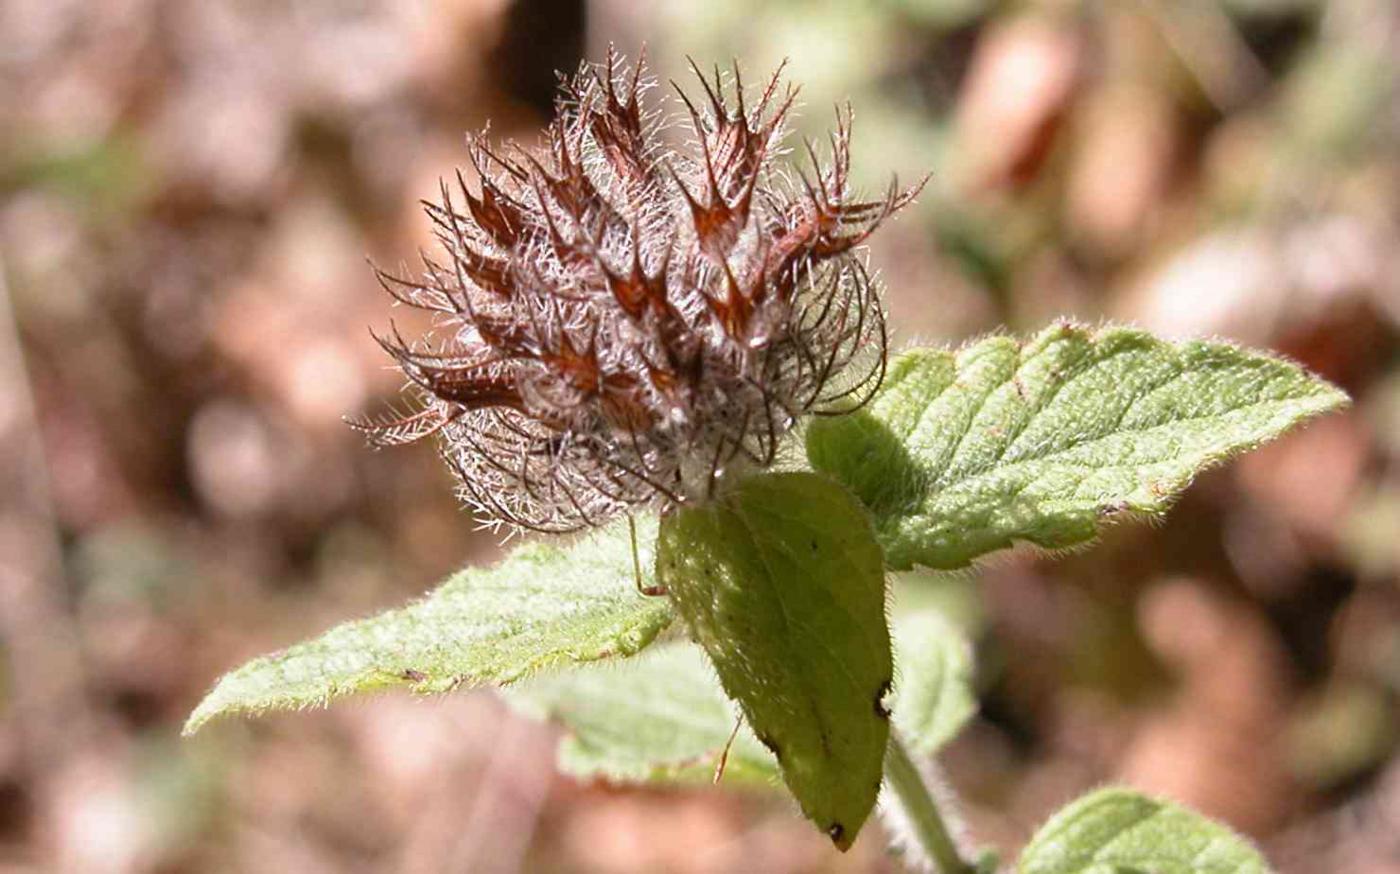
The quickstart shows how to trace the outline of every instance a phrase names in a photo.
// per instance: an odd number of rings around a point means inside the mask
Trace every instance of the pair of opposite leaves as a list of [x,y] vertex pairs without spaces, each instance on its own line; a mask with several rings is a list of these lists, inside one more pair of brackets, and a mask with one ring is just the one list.
[[807,814],[845,846],[852,840],[874,801],[887,729],[879,699],[891,675],[884,607],[883,568],[956,567],[1019,539],[1054,548],[1087,541],[1105,516],[1160,513],[1196,473],[1346,402],[1345,394],[1288,362],[1221,343],[1166,343],[1138,330],[1060,324],[1025,343],[995,336],[955,352],[917,348],[895,358],[878,397],[858,414],[816,420],[807,427],[806,450],[812,466],[841,485],[814,474],[772,474],[738,484],[716,502],[671,516],[658,539],[659,571],[673,599],[639,599],[631,590],[631,556],[617,536],[527,545],[495,567],[464,569],[429,596],[403,609],[338,626],[320,637],[250,662],[224,677],[189,717],[187,734],[220,714],[312,705],[349,693],[401,685],[426,693],[479,683],[505,684],[567,664],[637,653],[671,622],[673,603],[710,654],[726,690],[779,757],[785,778]]

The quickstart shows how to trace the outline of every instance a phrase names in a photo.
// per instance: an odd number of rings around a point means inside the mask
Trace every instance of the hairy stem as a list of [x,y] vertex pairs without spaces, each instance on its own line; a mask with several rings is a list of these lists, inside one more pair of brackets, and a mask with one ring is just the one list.
[[934,788],[928,783],[896,732],[892,730],[885,759],[886,792],[881,802],[886,808],[886,821],[891,830],[905,845],[911,861],[917,860],[937,874],[975,874],[977,868],[961,856],[939,805]]

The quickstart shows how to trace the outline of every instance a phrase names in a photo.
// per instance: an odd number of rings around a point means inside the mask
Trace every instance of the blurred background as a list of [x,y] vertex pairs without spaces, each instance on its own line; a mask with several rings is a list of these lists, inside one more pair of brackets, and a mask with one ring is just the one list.
[[498,549],[453,502],[450,479],[428,445],[370,453],[340,417],[378,409],[399,386],[367,331],[391,315],[364,258],[393,266],[430,240],[418,204],[463,157],[464,130],[529,139],[549,115],[555,75],[615,43],[632,57],[644,41],[657,74],[682,78],[686,53],[705,65],[738,57],[753,83],[785,59],[804,92],[803,132],[822,134],[837,100],[856,106],[855,172],[864,187],[934,173],[921,202],[873,239],[899,341],[955,342],[1002,327],[1027,332],[1058,316],[1131,322],[1174,336],[1216,335],[1286,353],[1352,392],[1356,405],[1199,480],[1163,525],[1114,527],[1095,550],[1055,560],[1018,550],[963,576],[907,580],[977,637],[983,714],[943,758],[974,837],[1014,851],[1049,811],[1086,788],[1114,779],[1188,802],[1254,836],[1283,872],[1400,872],[1400,7],[1391,0],[1277,0],[1086,2],[704,0],[292,0],[2,0],[0,29],[0,870],[106,872],[893,871],[873,832],[840,857],[780,799],[706,791],[631,790],[580,784],[552,773],[553,728],[520,720],[483,692],[425,701],[389,696],[177,737],[180,722],[216,677],[249,657],[414,596],[463,563],[490,561]]

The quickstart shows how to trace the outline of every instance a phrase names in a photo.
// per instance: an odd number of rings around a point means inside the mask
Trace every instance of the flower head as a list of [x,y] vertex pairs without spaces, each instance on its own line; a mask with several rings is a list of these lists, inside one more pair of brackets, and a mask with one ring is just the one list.
[[782,437],[802,415],[863,403],[884,376],[886,332],[878,290],[854,250],[885,218],[909,202],[918,190],[894,187],[881,200],[854,200],[848,186],[850,113],[839,114],[825,165],[807,144],[815,176],[776,167],[796,91],[775,73],[755,99],[747,97],[736,67],[727,97],[718,69],[712,82],[697,70],[702,100],[678,92],[693,136],[686,151],[668,146],[661,115],[643,107],[642,64],[627,75],[611,51],[604,66],[585,66],[564,85],[540,155],[515,146],[494,150],[482,136],[470,137],[468,155],[480,181],[475,194],[459,172],[456,194],[443,182],[438,202],[425,205],[443,251],[415,280],[379,273],[384,287],[402,303],[439,313],[442,341],[409,343],[396,332],[378,339],[408,379],[419,410],[360,425],[378,445],[399,444],[437,434],[443,456],[458,475],[462,496],[488,523],[559,532],[599,524],[630,508],[702,499],[726,470],[772,465]]

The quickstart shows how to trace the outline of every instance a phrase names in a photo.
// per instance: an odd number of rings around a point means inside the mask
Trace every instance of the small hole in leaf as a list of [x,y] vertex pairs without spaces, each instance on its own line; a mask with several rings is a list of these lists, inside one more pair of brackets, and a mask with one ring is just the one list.
[[891,710],[886,701],[892,690],[892,680],[888,679],[882,683],[875,696],[874,701],[874,711],[881,719],[888,719],[891,714]]

